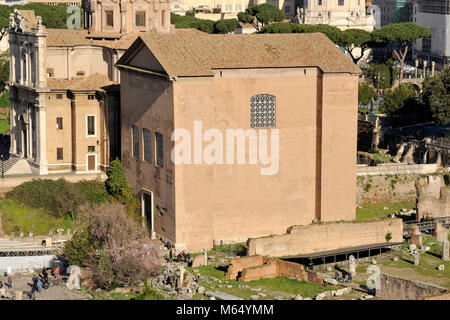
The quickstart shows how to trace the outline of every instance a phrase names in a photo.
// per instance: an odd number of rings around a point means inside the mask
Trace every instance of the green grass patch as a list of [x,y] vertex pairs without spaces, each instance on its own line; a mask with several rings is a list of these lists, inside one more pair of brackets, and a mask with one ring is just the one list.
[[68,229],[73,229],[73,224],[71,218],[67,215],[56,217],[47,210],[39,208],[32,208],[20,204],[15,201],[8,199],[0,199],[0,206],[3,230],[5,234],[9,234],[11,232],[15,232],[17,237],[19,232],[24,232],[26,236],[31,231],[35,235],[47,235],[49,230],[55,230],[59,228]]
[[[198,270],[200,275],[218,279],[218,281],[211,280],[210,278],[201,282],[200,285],[205,287],[206,290],[223,292],[249,300],[251,295],[256,295],[260,292],[264,293],[266,296],[259,299],[272,299],[277,296],[286,296],[290,294],[313,298],[319,293],[329,290],[331,288],[312,283],[283,277],[279,277],[270,279],[263,279],[247,282],[240,282],[236,280],[231,280],[225,279],[225,270],[217,269],[211,265],[194,268]],[[195,300],[205,299],[205,296],[196,294],[193,298]],[[187,270],[195,274],[192,268],[187,268]],[[251,290],[259,287],[261,290],[257,291]],[[340,286],[336,286],[337,289],[342,287]]]
[[249,282],[247,284],[252,287],[261,287],[267,290],[272,291],[280,291],[292,294],[299,295],[303,297],[309,297],[313,298],[320,293],[328,290],[327,288],[321,285],[309,282],[304,281],[300,281],[284,277],[276,277],[278,278],[266,279],[261,279]]
[[[410,202],[404,202],[392,203],[384,202],[372,204],[363,204],[361,208],[356,208],[356,221],[367,221],[374,220],[382,218],[387,218],[388,214],[396,212],[402,209],[402,208],[411,209],[415,208],[415,200]],[[388,210],[383,210],[384,206],[388,208]]]
[[[420,263],[417,267],[413,263],[413,257],[410,255],[404,253],[403,258],[396,261],[387,260],[382,262],[382,265],[402,269],[402,271],[395,275],[402,277],[406,277],[413,272],[417,272],[421,276],[427,277],[426,279],[422,279],[415,277],[415,279],[424,282],[429,282],[433,283],[432,278],[439,280],[447,279],[447,284],[442,284],[448,288],[450,288],[450,261],[444,261],[437,257],[431,252],[428,252],[421,254]],[[445,267],[443,271],[439,271],[436,267],[442,263]],[[409,269],[412,272],[408,272]]]
[[9,130],[10,128],[10,124],[8,120],[9,119],[0,119],[0,134],[1,134]]

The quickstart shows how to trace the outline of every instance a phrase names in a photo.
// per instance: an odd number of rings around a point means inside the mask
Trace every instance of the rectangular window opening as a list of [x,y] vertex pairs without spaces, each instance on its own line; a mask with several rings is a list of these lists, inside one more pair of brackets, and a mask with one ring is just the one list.
[[132,128],[132,136],[133,142],[132,140],[133,152],[133,157],[140,159],[139,140],[139,128],[133,125]]
[[95,136],[95,116],[87,116],[87,135],[90,136]]
[[60,130],[63,129],[63,118],[61,117],[57,117],[56,120],[56,128]]
[[147,129],[143,129],[144,150],[144,161],[151,163],[152,162],[152,158],[151,139],[151,132]]
[[136,26],[139,27],[145,27],[145,12],[143,11],[138,11],[140,12],[136,12]]
[[163,167],[164,167],[163,147],[163,138],[162,134],[158,133],[155,133],[156,142],[157,164],[158,166]]
[[63,148],[57,148],[57,160],[63,160]]
[[114,25],[113,18],[113,11],[105,11],[106,22],[106,26],[111,27],[115,26]]

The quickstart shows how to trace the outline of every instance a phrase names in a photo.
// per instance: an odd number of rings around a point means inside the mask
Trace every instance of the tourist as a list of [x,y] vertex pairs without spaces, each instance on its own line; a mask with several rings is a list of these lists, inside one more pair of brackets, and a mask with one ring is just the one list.
[[352,274],[350,273],[348,273],[348,282],[350,282],[351,284],[352,280]]
[[7,281],[7,282],[6,284],[9,289],[11,289],[13,284],[11,276],[9,274]]
[[48,273],[46,268],[44,267],[43,266],[42,273],[44,279],[48,277]]
[[41,293],[43,284],[40,278],[39,280],[38,278],[37,283],[37,289],[38,293]]
[[339,275],[338,271],[335,271],[335,280],[338,281],[339,279]]
[[55,282],[56,285],[58,285],[58,279],[59,273],[60,271],[59,266],[56,266],[54,270]]
[[171,246],[169,246],[169,261],[172,262],[173,260],[173,251]]

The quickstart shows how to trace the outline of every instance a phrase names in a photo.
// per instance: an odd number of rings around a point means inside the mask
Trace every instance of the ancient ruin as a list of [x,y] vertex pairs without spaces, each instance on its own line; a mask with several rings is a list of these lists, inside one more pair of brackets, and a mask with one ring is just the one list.
[[226,279],[236,279],[239,281],[246,282],[256,280],[263,278],[274,278],[282,276],[299,280],[300,281],[308,281],[320,284],[323,284],[323,279],[320,275],[313,271],[306,271],[303,265],[263,256],[252,256],[236,259],[230,259],[229,264],[228,271],[226,275]]
[[450,216],[450,201],[446,200],[450,198],[450,189],[445,187],[445,182],[443,176],[428,176],[428,177],[419,179],[416,181],[417,199],[417,213],[416,217],[419,222],[423,218],[431,217],[432,218]]
[[421,246],[422,246],[422,236],[418,225],[413,225],[409,227],[408,234],[410,237],[409,243],[412,245]]

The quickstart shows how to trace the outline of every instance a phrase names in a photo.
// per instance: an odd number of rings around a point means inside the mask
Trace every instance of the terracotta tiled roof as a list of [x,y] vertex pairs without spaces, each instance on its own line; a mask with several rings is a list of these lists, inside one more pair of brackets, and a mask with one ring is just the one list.
[[[87,30],[54,29],[47,29],[47,47],[54,47],[77,46],[88,46],[88,45],[105,47],[117,49],[121,49],[126,50],[133,42],[139,35],[138,33],[130,34],[124,34],[118,39],[111,39],[99,40],[98,38],[92,39],[92,35],[88,34]],[[97,34],[94,34],[96,37],[101,35]],[[115,33],[114,36],[118,36]]]
[[192,35],[199,34],[203,34],[203,35],[208,34],[200,30],[192,28],[177,28],[179,29],[175,29],[175,34],[179,35],[188,34],[194,34]]
[[31,30],[36,27],[37,23],[37,20],[35,14],[33,10],[17,10],[21,17],[22,16],[26,21],[26,31],[27,31]]
[[[146,34],[147,32],[132,33],[128,34],[122,33],[110,33],[104,32],[88,33],[88,30],[82,29],[78,30],[62,29],[47,29],[47,47],[54,47],[77,46],[85,46],[89,45],[106,47],[110,48],[126,50],[136,39],[140,35]],[[207,34],[199,30],[190,28],[185,29],[176,29],[176,34]]]
[[349,73],[358,74],[362,71],[347,57],[324,35],[320,33],[290,34],[258,34],[240,35],[236,34],[218,35],[201,34],[191,35],[170,35],[146,33],[141,35],[141,38],[158,60],[169,76],[205,76],[212,75],[212,69],[259,68],[308,67],[318,67],[325,73]]
[[55,90],[60,90],[83,91],[87,91],[96,90],[102,87],[107,86],[113,84],[113,82],[109,80],[108,76],[101,74],[95,74],[85,77],[74,77],[69,80],[65,79],[55,78],[48,78],[47,83],[49,88]]

